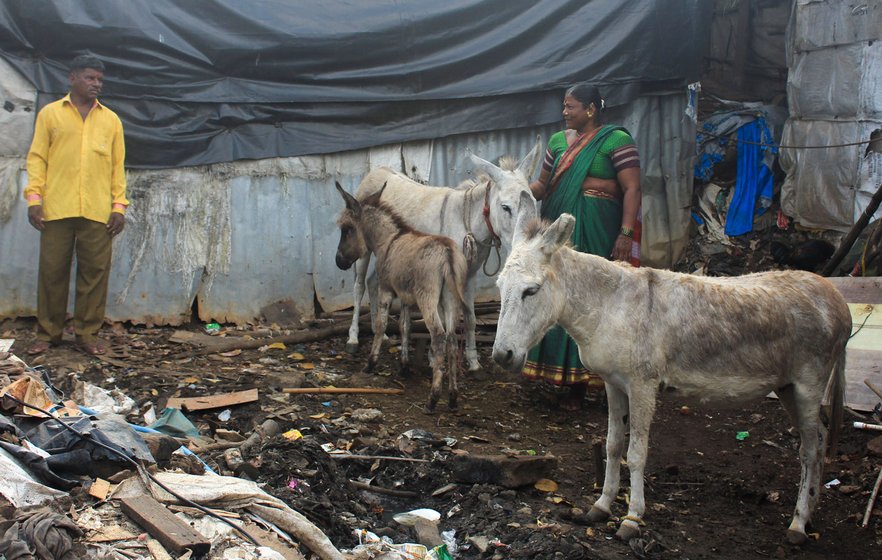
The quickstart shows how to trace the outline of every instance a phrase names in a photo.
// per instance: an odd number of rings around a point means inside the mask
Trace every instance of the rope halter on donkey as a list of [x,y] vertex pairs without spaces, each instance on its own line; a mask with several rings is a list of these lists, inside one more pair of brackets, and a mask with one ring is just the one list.
[[501,240],[494,230],[490,218],[490,212],[489,197],[492,181],[488,180],[486,186],[484,200],[484,204],[482,212],[485,224],[490,234],[489,242],[482,242],[478,241],[472,232],[470,226],[469,219],[471,215],[472,191],[480,185],[472,186],[465,194],[463,208],[463,223],[467,233],[464,238],[462,244],[463,252],[469,265],[473,263],[477,253],[476,244],[487,245],[495,249],[497,257],[497,263],[496,268],[491,274],[487,270],[487,264],[489,260],[490,253],[488,252],[483,263],[482,268],[485,275],[490,276],[495,276],[501,268]]

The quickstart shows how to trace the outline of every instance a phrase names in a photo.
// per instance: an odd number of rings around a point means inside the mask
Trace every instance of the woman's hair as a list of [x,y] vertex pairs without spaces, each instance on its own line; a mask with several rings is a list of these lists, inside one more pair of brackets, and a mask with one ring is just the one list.
[[580,102],[586,107],[593,103],[598,112],[603,110],[605,104],[597,87],[588,83],[583,83],[572,86],[566,91],[565,95],[573,97]]

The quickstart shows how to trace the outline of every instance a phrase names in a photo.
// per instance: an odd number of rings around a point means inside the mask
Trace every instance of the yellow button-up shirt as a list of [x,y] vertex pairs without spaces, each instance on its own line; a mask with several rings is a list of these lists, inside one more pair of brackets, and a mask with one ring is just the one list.
[[84,120],[69,95],[46,106],[38,113],[33,140],[27,156],[28,185],[23,192],[29,206],[42,204],[44,221],[75,217],[80,217],[107,224],[112,211],[123,213],[128,205],[124,165],[125,151],[122,122],[115,113],[97,101]]

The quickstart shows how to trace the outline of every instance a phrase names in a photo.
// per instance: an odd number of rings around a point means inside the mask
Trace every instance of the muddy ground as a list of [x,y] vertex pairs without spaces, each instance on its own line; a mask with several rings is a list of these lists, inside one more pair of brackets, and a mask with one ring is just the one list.
[[[222,409],[186,413],[204,436],[217,436],[219,428],[247,435],[268,418],[278,421],[283,431],[297,429],[304,437],[292,441],[276,435],[243,459],[252,462],[237,474],[252,478],[315,522],[340,549],[356,545],[353,529],[364,528],[401,542],[414,542],[414,534],[391,519],[393,514],[417,508],[433,508],[442,514],[441,531],[453,531],[458,558],[636,558],[743,559],[750,558],[849,559],[882,557],[882,501],[877,502],[867,528],[860,526],[882,459],[867,450],[874,433],[852,429],[853,416],[846,415],[838,454],[829,461],[822,482],[839,481],[823,491],[812,529],[815,538],[800,549],[786,544],[784,536],[794,507],[799,476],[798,439],[778,402],[771,399],[722,411],[662,397],[652,430],[646,480],[647,512],[643,538],[626,544],[613,539],[614,526],[583,524],[579,515],[599,494],[598,455],[607,428],[604,395],[590,395],[582,412],[565,412],[556,407],[563,390],[525,381],[494,366],[489,355],[494,328],[493,304],[481,318],[479,351],[485,371],[462,377],[460,412],[450,413],[443,399],[435,416],[422,412],[430,383],[425,368],[404,379],[397,374],[395,336],[386,344],[377,374],[363,374],[369,335],[363,334],[361,350],[355,355],[346,354],[344,335],[298,344],[258,348],[209,353],[181,340],[180,331],[204,337],[201,323],[178,329],[123,324],[107,325],[101,334],[114,351],[103,361],[83,355],[67,344],[33,360],[24,354],[34,336],[31,319],[0,322],[1,338],[16,338],[13,351],[48,370],[56,384],[65,388],[76,378],[110,389],[116,386],[139,404],[129,421],[144,424],[141,414],[151,406],[160,411],[169,398],[211,395],[257,387],[260,401],[229,408],[230,420],[219,420]],[[528,486],[513,489],[489,484],[456,484],[450,458],[462,453],[558,457],[558,467],[548,475],[558,486],[553,492]],[[712,249],[699,239],[689,248],[679,269],[692,271],[702,268],[712,274],[734,274],[774,268],[768,245],[774,236],[765,233],[741,238],[739,246]],[[400,395],[293,395],[280,391],[286,387],[329,387],[403,388]],[[233,341],[284,334],[278,325],[226,326],[214,340]],[[322,448],[328,444],[357,454],[423,460],[335,460]],[[216,472],[232,474],[221,452],[193,448]],[[349,318],[343,312],[300,327],[313,331],[344,324]],[[399,496],[364,491],[350,481],[395,491]],[[613,513],[626,514],[624,489]],[[379,418],[365,418],[363,409],[376,409]],[[177,462],[163,468],[201,468]]]
[[[463,376],[460,412],[450,414],[442,400],[437,415],[425,415],[422,410],[429,386],[426,370],[402,379],[397,374],[394,336],[382,357],[378,375],[362,374],[367,349],[353,356],[344,353],[345,336],[281,348],[247,349],[236,355],[182,356],[189,347],[169,341],[175,329],[116,325],[102,331],[114,348],[113,364],[88,357],[65,345],[30,363],[45,366],[61,387],[75,376],[106,388],[119,387],[144,410],[151,404],[160,409],[169,397],[214,394],[257,387],[260,401],[232,407],[230,420],[218,420],[219,410],[187,413],[205,436],[221,428],[247,435],[266,418],[276,418],[283,430],[298,429],[304,437],[295,441],[272,437],[251,457],[257,465],[243,472],[316,522],[340,549],[356,545],[352,530],[363,527],[402,543],[415,540],[410,531],[390,519],[392,514],[416,508],[432,508],[442,513],[441,531],[454,530],[459,558],[726,558],[874,558],[882,552],[882,504],[878,504],[867,529],[859,526],[882,459],[867,454],[871,434],[845,427],[838,455],[830,461],[823,482],[838,479],[841,485],[824,490],[813,526],[817,539],[798,549],[785,543],[784,535],[794,504],[799,474],[796,438],[778,404],[773,399],[722,412],[663,398],[651,434],[646,490],[648,507],[644,540],[625,543],[613,540],[613,526],[580,524],[572,508],[587,508],[598,495],[600,480],[592,445],[605,435],[606,415],[602,394],[590,396],[582,413],[562,412],[556,405],[560,390],[526,382],[493,366],[488,341],[479,345],[485,372]],[[560,465],[549,477],[559,485],[556,491],[462,484],[434,498],[431,493],[454,481],[448,464],[452,453],[465,451],[484,454],[555,455]],[[404,388],[402,395],[291,395],[279,391],[283,386],[329,386]],[[427,459],[431,462],[332,460],[320,446],[328,443],[360,454]],[[33,324],[20,320],[0,324],[3,337],[18,339],[12,350],[22,353],[33,337]],[[394,497],[356,489],[351,480],[408,493],[409,497]],[[200,455],[218,472],[229,472],[220,450]],[[378,409],[382,414],[378,420],[356,421],[351,413],[360,409]],[[227,339],[248,333],[228,326]],[[614,513],[625,514],[624,494]],[[470,538],[489,547],[483,554]],[[735,438],[739,432],[749,432],[746,439]]]

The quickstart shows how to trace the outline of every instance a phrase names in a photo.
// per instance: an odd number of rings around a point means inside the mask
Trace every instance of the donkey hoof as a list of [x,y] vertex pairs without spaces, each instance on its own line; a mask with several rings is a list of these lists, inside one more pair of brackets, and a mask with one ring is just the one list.
[[457,398],[453,397],[454,398],[449,398],[448,405],[449,410],[454,412],[459,410]]
[[347,342],[345,346],[345,352],[349,354],[357,354],[359,346],[358,343],[353,343]]
[[636,526],[623,522],[620,526],[615,535],[615,537],[619,540],[626,542],[630,541],[632,539],[640,536],[640,530],[639,526]]
[[363,369],[363,373],[373,373],[375,369],[376,364],[373,360],[369,360]]
[[399,375],[404,378],[407,378],[411,376],[412,372],[411,368],[408,366],[401,366],[399,369]]
[[807,540],[807,535],[803,532],[796,530],[792,529],[788,529],[786,537],[788,542],[793,545],[800,546],[804,544]]
[[592,506],[588,512],[587,517],[590,522],[595,523],[601,522],[607,520],[612,514],[596,506]]
[[432,399],[430,398],[426,404],[423,410],[425,414],[431,415],[435,414],[435,411],[438,399]]

